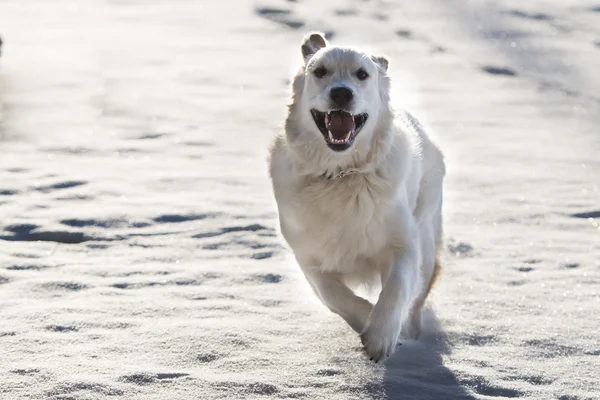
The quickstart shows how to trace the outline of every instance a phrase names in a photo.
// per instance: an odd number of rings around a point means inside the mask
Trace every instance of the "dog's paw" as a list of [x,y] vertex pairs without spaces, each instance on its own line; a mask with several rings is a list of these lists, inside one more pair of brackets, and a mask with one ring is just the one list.
[[370,323],[365,330],[360,336],[361,340],[366,352],[370,359],[376,363],[390,356],[395,350],[399,334],[400,328],[397,324],[387,324],[383,326],[379,326],[375,324]]

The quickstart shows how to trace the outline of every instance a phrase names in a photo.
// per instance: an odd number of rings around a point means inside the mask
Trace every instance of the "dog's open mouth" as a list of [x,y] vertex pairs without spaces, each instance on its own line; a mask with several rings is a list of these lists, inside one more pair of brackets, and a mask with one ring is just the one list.
[[366,113],[354,115],[344,111],[336,110],[338,111],[321,112],[312,108],[311,113],[316,124],[326,140],[328,147],[335,151],[342,151],[348,149],[352,144],[356,136],[365,123],[368,117]]

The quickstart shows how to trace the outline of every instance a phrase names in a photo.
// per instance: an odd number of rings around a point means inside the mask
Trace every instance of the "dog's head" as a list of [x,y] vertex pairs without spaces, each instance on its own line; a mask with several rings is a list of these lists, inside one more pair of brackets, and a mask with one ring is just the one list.
[[382,112],[389,111],[388,99],[389,81],[387,77],[388,60],[384,57],[375,57],[350,48],[330,46],[321,33],[311,33],[305,37],[301,47],[304,64],[293,83],[295,108],[306,134],[316,135],[321,140],[321,144],[334,152],[343,153],[351,149],[356,141],[361,140],[369,143]]

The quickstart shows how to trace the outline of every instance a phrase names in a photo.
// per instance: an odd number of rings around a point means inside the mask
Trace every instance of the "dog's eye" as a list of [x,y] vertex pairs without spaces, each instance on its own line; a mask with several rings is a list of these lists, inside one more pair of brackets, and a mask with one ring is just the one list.
[[319,67],[314,70],[313,73],[317,78],[321,78],[323,77],[327,74],[327,70],[323,67]]
[[363,69],[361,67],[356,73],[357,78],[362,81],[366,80],[369,76],[367,72]]

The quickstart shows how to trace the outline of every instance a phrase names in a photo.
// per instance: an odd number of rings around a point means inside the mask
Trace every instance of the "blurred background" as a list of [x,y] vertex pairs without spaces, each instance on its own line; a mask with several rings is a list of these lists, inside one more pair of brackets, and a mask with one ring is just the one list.
[[[600,137],[598,133],[600,96],[600,3],[585,0],[483,1],[267,0],[263,1],[123,0],[0,0],[0,398],[5,399],[189,399],[301,398],[314,399],[467,399],[512,398],[576,400],[596,398],[600,297]],[[280,235],[265,159],[270,141],[285,119],[289,80],[299,66],[301,37],[309,30],[322,30],[333,44],[349,44],[390,57],[394,106],[408,109],[424,122],[445,154],[448,167],[444,212],[447,250],[443,256],[445,271],[435,290],[423,339],[403,345],[386,365],[372,366],[361,352],[359,338],[312,295]]]

